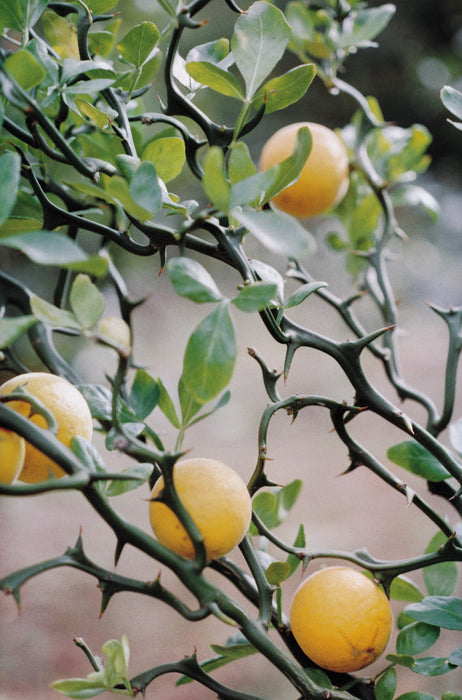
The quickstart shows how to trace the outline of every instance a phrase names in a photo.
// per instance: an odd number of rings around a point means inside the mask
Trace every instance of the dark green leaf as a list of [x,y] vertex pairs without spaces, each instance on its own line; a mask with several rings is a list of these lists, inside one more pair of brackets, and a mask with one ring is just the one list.
[[395,668],[389,668],[380,677],[376,683],[375,692],[376,700],[393,700],[395,694],[397,683],[397,676]]
[[178,394],[180,403],[183,427],[187,425],[196,414],[200,411],[203,406],[202,402],[198,402],[191,393],[185,386],[181,376],[178,385]]
[[388,458],[393,462],[409,471],[422,477],[427,480],[435,482],[447,479],[450,475],[434,456],[418,443],[413,441],[405,441],[390,448],[387,453]]
[[316,73],[316,67],[312,64],[305,64],[296,67],[284,74],[268,81],[257,93],[252,103],[258,110],[265,101],[265,113],[268,114],[283,109],[299,100],[305,94],[313,79]]
[[305,673],[311,680],[322,688],[326,688],[329,689],[333,688],[332,683],[328,676],[322,669],[314,668],[307,668],[303,670]]
[[116,46],[119,51],[121,56],[126,62],[131,64],[138,68],[142,66],[150,56],[160,38],[159,32],[157,28],[152,22],[144,21],[131,29],[121,40]]
[[411,691],[403,694],[399,696],[395,700],[436,700],[435,697],[426,693],[418,691]]
[[[18,153],[7,150],[0,156],[0,200],[2,203],[0,210],[0,227],[7,219],[15,204],[17,197],[19,188],[21,164],[21,159]],[[1,244],[4,239],[0,239]]]
[[179,256],[181,257],[170,258],[166,266],[171,282],[178,294],[191,300],[197,303],[212,302],[222,301],[223,297],[217,287],[214,280],[208,271],[198,262],[190,258]]
[[438,639],[440,634],[440,628],[421,622],[415,622],[402,629],[398,635],[396,645],[397,653],[401,654],[416,655],[425,651],[431,647]]
[[414,666],[415,660],[413,656],[407,655],[394,654],[390,654],[386,656],[387,660],[396,665],[399,665],[407,668],[411,668]]
[[12,318],[6,317],[0,318],[0,348],[3,349],[13,344],[20,337],[36,322],[36,318],[31,315],[25,315]]
[[240,311],[251,312],[259,311],[266,307],[270,301],[274,298],[277,289],[275,284],[266,282],[255,282],[243,287],[237,296],[231,301]]
[[231,49],[236,64],[244,79],[246,86],[246,95],[248,99],[252,98],[262,82],[268,75],[282,56],[289,41],[291,32],[282,12],[274,6],[262,1],[257,1],[250,6],[246,12],[240,15],[235,25],[234,33],[231,42]]
[[229,311],[229,302],[221,301],[212,312],[198,326],[189,338],[184,357],[182,377],[186,388],[192,393],[196,401],[204,403],[208,402],[220,393],[229,382],[233,372],[236,355],[236,342],[233,324]]
[[270,211],[253,211],[236,208],[232,212],[234,217],[271,252],[286,257],[293,257],[297,258],[313,252],[315,245],[313,237],[296,219],[282,212]]
[[439,676],[454,670],[454,666],[450,665],[446,658],[429,657],[427,658],[419,658],[415,660],[415,664],[412,668],[413,672],[423,676],[430,677]]
[[[448,561],[432,565],[423,569],[423,575],[428,594],[446,596],[451,595],[455,588],[458,576],[456,562]],[[426,550],[427,553],[435,552],[447,542],[447,536],[439,530],[432,539]]]
[[135,414],[141,420],[145,420],[159,403],[160,391],[159,386],[155,379],[143,369],[138,369],[135,375],[131,388],[129,396],[129,403]]
[[419,603],[414,603],[409,605],[405,608],[405,612],[414,619],[451,630],[462,630],[462,600],[456,597],[444,596],[428,596]]
[[291,308],[302,303],[306,298],[321,288],[327,286],[327,283],[323,282],[311,282],[301,286],[291,295],[287,301],[284,306],[287,308]]
[[71,308],[79,322],[84,329],[90,329],[98,320],[102,316],[105,306],[104,297],[95,285],[91,281],[88,275],[80,274],[75,278],[71,288],[69,298]]
[[5,2],[0,3],[0,32],[6,29],[15,30],[19,32],[25,32],[36,24],[40,17],[47,7],[48,0],[8,0]]

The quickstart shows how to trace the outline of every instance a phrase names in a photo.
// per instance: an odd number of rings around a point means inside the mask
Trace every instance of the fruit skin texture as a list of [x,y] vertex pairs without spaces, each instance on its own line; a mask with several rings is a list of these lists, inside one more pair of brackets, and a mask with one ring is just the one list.
[[[54,416],[58,424],[57,438],[69,448],[73,436],[80,436],[90,440],[92,436],[93,428],[90,410],[84,398],[77,388],[67,380],[58,376],[44,372],[31,372],[14,377],[0,386],[0,395],[7,395],[19,387],[23,387],[28,392],[41,401],[44,405]],[[26,442],[24,465],[18,479],[24,482],[35,483],[46,480],[51,472],[56,477],[63,477],[65,473],[56,462],[49,458],[31,444]],[[7,404],[13,409],[27,417],[35,424],[41,427],[47,427],[47,423],[44,417],[38,414],[31,415],[31,407],[29,402],[16,400]]]
[[25,455],[25,442],[23,438],[10,430],[0,427],[0,483],[8,484],[12,483],[17,478],[23,467]]
[[307,656],[324,669],[339,672],[352,672],[361,669],[375,661],[383,652],[388,642],[392,627],[392,615],[388,598],[379,586],[360,572],[350,568],[338,566],[321,569],[304,580],[295,593],[291,605],[290,616],[292,632],[298,644]]
[[[250,496],[244,482],[236,472],[221,462],[207,458],[191,458],[177,462],[173,469],[173,479],[178,495],[201,533],[209,560],[221,557],[240,543],[246,533],[250,523],[252,509]],[[169,549],[186,558],[193,559],[195,552],[191,539],[172,510],[165,504],[158,501],[150,501],[150,520],[153,531],[159,541]],[[165,483],[162,476],[153,487],[151,498],[158,497]]]
[[312,137],[312,149],[297,181],[277,194],[271,201],[277,208],[296,217],[310,217],[324,213],[338,204],[347,192],[349,181],[349,172],[348,153],[341,139],[330,129],[322,125],[310,122],[298,122],[283,127],[274,133],[264,145],[260,159],[260,169],[264,171],[291,155],[294,151],[297,133],[301,127],[309,127]]

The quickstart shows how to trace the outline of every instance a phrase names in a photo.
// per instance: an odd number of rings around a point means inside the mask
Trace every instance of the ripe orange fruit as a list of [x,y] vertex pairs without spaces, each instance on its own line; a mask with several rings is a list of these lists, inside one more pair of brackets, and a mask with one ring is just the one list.
[[391,608],[387,597],[381,588],[373,581],[360,572],[351,568],[338,566],[321,569],[304,580],[295,593],[291,604],[290,617],[292,632],[297,642],[306,655],[322,668],[337,672],[351,672],[359,670],[375,661],[383,652],[391,635],[392,621]]
[[[173,481],[179,497],[202,535],[208,559],[219,558],[230,551],[241,542],[249,526],[252,512],[250,495],[242,478],[233,470],[223,463],[213,459],[203,458],[190,458],[176,463],[173,468]],[[175,514],[168,506],[160,501],[151,500],[150,505],[150,520],[153,531],[159,541],[169,549],[184,557],[194,559],[195,552],[191,539]],[[165,480],[161,477],[156,483],[150,497],[155,498],[161,495]]]
[[264,146],[260,158],[260,169],[264,171],[285,159],[293,153],[295,146],[297,133],[301,127],[309,127],[312,138],[312,149],[297,181],[283,190],[272,199],[272,203],[279,209],[296,217],[310,217],[324,213],[338,204],[347,192],[349,181],[349,171],[348,154],[344,144],[334,131],[322,125],[310,122],[299,122],[282,127],[271,136]]
[[[28,392],[41,401],[44,405],[54,416],[58,425],[57,438],[64,444],[69,447],[73,436],[80,436],[90,440],[93,430],[91,413],[87,403],[76,387],[67,380],[58,376],[44,372],[31,372],[14,377],[0,386],[0,395],[7,395],[19,387],[23,387]],[[47,479],[51,473],[54,477],[63,477],[65,473],[56,462],[49,458],[31,444],[26,442],[24,464],[18,478],[22,481],[30,483],[36,483]],[[30,419],[36,425],[46,428],[47,422],[43,416],[32,412],[31,406],[27,401],[15,400],[8,403],[10,407]]]
[[25,450],[25,442],[23,438],[10,430],[0,427],[0,483],[10,484],[17,478],[24,464]]

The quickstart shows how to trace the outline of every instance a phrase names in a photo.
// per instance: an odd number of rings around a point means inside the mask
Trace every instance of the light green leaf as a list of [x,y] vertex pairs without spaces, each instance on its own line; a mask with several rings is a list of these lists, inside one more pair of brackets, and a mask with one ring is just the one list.
[[306,298],[321,288],[326,287],[328,283],[322,282],[311,282],[301,286],[293,293],[291,295],[288,300],[284,306],[287,308],[291,308],[302,303]]
[[218,210],[226,213],[229,209],[231,200],[231,189],[224,172],[224,157],[221,148],[213,145],[209,150],[205,158],[204,163],[203,186],[206,193],[212,203]]
[[231,184],[234,185],[238,182],[256,174],[257,170],[250,155],[247,145],[243,141],[239,141],[230,149],[228,163],[228,172]]
[[266,191],[274,186],[274,184],[279,177],[277,172],[271,168],[266,171],[256,173],[246,178],[241,180],[231,187],[231,195],[230,208],[247,204],[251,204],[252,206],[259,207]]
[[243,101],[244,95],[240,83],[234,75],[214,64],[203,61],[199,62],[188,62],[185,67],[189,75],[200,84],[208,87],[221,94]]
[[[423,576],[427,589],[428,595],[439,595],[446,596],[451,594],[454,590],[457,583],[458,574],[456,562],[448,561],[432,565],[423,569]],[[447,536],[439,530],[432,539],[426,549],[426,553],[435,552],[447,542]]]
[[62,59],[71,58],[78,60],[80,59],[80,51],[79,53],[77,30],[76,25],[70,20],[57,14],[54,11],[48,10],[42,15],[42,26],[45,37],[48,42],[59,55]]
[[130,193],[128,184],[126,180],[119,176],[105,177],[107,176],[101,175],[101,180],[106,190],[111,197],[131,215],[137,219],[143,222],[152,218],[152,213],[142,207],[135,201]]
[[117,117],[117,113],[113,110],[109,108],[105,110],[99,109],[92,104],[82,98],[76,97],[74,102],[79,111],[82,116],[87,118],[90,122],[102,130],[109,128],[111,125],[111,119],[115,119]]
[[0,318],[0,348],[3,349],[13,344],[20,337],[36,322],[36,318],[31,315],[25,315],[12,318],[6,317]]
[[252,312],[259,311],[266,307],[276,294],[277,289],[276,284],[260,281],[262,282],[255,282],[244,286],[236,297],[231,302],[240,310],[246,312]]
[[4,65],[9,74],[14,78],[23,89],[27,91],[40,84],[44,79],[47,74],[45,69],[29,51],[22,49],[10,54],[5,60]]
[[131,180],[129,188],[129,192],[135,202],[141,207],[153,215],[158,213],[162,207],[162,192],[158,182],[156,170],[153,164],[149,161],[143,161],[138,167]]
[[340,32],[335,43],[337,47],[341,48],[360,47],[367,47],[371,46],[371,40],[375,38],[388,24],[396,10],[396,6],[388,3],[376,8],[366,8],[353,11],[352,16],[352,22],[342,24],[343,31]]
[[290,567],[289,563],[285,562],[280,562],[276,561],[271,563],[268,567],[265,572],[266,577],[270,585],[276,586],[280,586],[280,584],[290,576]]
[[7,150],[0,156],[0,200],[3,204],[0,208],[0,227],[7,219],[15,204],[18,194],[20,179],[21,163],[21,159],[18,153]]
[[101,680],[97,679],[90,680],[88,679],[71,678],[69,679],[57,680],[50,684],[50,687],[64,695],[75,700],[84,700],[88,698],[96,697],[106,690],[105,684]]
[[390,448],[387,453],[388,458],[396,464],[430,481],[437,482],[447,479],[451,475],[447,471],[434,456],[418,443],[413,441],[405,441]]
[[74,314],[71,312],[57,307],[36,295],[32,295],[30,301],[31,309],[36,319],[52,327],[61,327],[77,329],[81,331],[82,329],[81,325]]
[[79,322],[84,329],[90,329],[98,320],[102,315],[104,311],[105,305],[104,297],[95,285],[91,281],[89,276],[81,273],[76,276],[71,288],[69,298],[71,308]]
[[6,29],[10,29],[22,33],[33,27],[37,22],[42,14],[45,10],[48,4],[48,0],[8,0],[0,4],[0,32]]
[[237,352],[234,328],[229,311],[229,303],[226,299],[217,304],[216,308],[198,325],[189,338],[184,357],[182,378],[185,386],[192,394],[197,402],[207,403],[220,393],[229,382],[233,372]]
[[231,49],[236,64],[244,79],[246,86],[246,95],[248,99],[252,98],[262,82],[266,78],[282,56],[289,41],[291,32],[282,12],[275,6],[263,1],[257,1],[251,5],[245,13],[241,14],[236,23],[231,42]]
[[171,282],[178,294],[191,300],[197,303],[212,302],[217,302],[224,299],[210,273],[199,263],[192,259],[181,256],[169,259],[166,266]]
[[282,212],[270,211],[252,211],[236,208],[231,212],[239,223],[245,226],[251,234],[257,238],[259,242],[272,252],[283,256],[296,258],[313,252],[315,245],[313,237],[296,219]]
[[127,62],[139,68],[147,61],[159,41],[160,35],[156,25],[151,22],[144,21],[131,29],[121,40],[116,46],[119,51],[122,58]]
[[94,14],[101,14],[105,13],[113,8],[117,5],[118,0],[85,0],[85,3],[90,9]]
[[277,194],[297,180],[305,164],[311,150],[312,144],[312,139],[310,131],[307,127],[301,127],[297,133],[296,142],[293,153],[286,159],[268,170],[277,173],[277,177],[271,186],[266,190],[263,202],[267,202]]
[[296,67],[284,74],[268,81],[257,93],[252,103],[257,110],[265,103],[265,115],[285,108],[301,99],[309,87],[316,73],[316,67],[312,64],[305,64]]
[[181,173],[185,160],[185,147],[183,139],[176,137],[165,137],[156,139],[148,143],[142,153],[142,161],[151,161],[155,167],[158,177],[166,183],[171,181]]

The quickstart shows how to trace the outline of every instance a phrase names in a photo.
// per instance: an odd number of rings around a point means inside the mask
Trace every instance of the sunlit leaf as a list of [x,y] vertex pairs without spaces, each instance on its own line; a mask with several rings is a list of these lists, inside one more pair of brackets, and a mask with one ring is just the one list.
[[311,64],[304,64],[296,67],[284,74],[268,81],[256,94],[252,104],[258,110],[265,102],[265,113],[268,114],[285,108],[301,99],[309,87],[316,73],[315,65]]
[[142,160],[152,162],[156,170],[157,176],[166,183],[171,181],[181,173],[185,160],[185,147],[183,139],[176,137],[157,138],[146,145],[142,153]]
[[45,69],[33,55],[28,51],[23,49],[10,54],[5,61],[4,65],[9,74],[14,78],[23,89],[27,91],[40,84],[44,79],[47,74]]
[[170,258],[166,266],[172,284],[179,295],[186,297],[197,303],[212,302],[217,302],[224,299],[210,273],[198,262],[190,258],[179,256],[181,257]]
[[151,22],[144,21],[131,29],[121,40],[117,45],[120,54],[123,59],[137,68],[140,68],[150,56],[159,41],[160,35],[156,25]]

